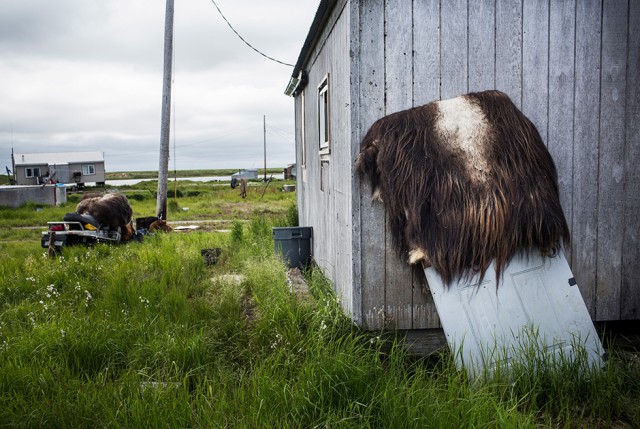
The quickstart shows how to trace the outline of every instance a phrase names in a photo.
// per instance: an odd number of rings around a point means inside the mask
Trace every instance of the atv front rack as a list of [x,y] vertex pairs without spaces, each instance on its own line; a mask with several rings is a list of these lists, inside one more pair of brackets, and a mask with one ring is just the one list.
[[70,245],[83,244],[87,245],[99,242],[112,243],[119,243],[121,240],[121,232],[118,227],[116,230],[96,227],[93,223],[77,221],[59,221],[57,222],[47,222],[48,230],[42,233],[41,244],[42,248],[48,248],[55,247],[58,251],[63,246]]

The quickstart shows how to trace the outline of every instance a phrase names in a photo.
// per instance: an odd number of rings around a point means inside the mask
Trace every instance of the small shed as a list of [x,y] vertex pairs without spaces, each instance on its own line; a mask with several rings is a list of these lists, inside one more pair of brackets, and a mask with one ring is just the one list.
[[366,131],[379,118],[401,110],[471,92],[495,89],[505,92],[538,129],[558,169],[561,201],[573,239],[565,253],[593,321],[640,320],[640,57],[640,1],[619,2],[613,1],[453,0],[395,1],[363,0],[321,0],[285,93],[294,97],[296,133],[297,189],[300,225],[314,227],[313,258],[331,280],[346,312],[365,329],[429,330],[441,326],[432,298],[393,248],[383,204],[371,201],[371,188],[354,173],[354,163]]
[[103,186],[105,182],[105,164],[103,152],[58,152],[56,153],[20,153],[12,154],[13,168],[15,179],[17,185],[36,185],[48,183],[52,181],[56,183],[84,185],[86,183],[95,183]]
[[296,164],[294,163],[295,164],[290,164],[285,167],[283,171],[283,176],[284,180],[294,180],[296,177],[297,173]]
[[258,177],[258,173],[257,169],[247,169],[245,170],[241,170],[236,173],[232,174],[231,178],[234,179],[242,179],[242,178],[250,180],[256,180]]

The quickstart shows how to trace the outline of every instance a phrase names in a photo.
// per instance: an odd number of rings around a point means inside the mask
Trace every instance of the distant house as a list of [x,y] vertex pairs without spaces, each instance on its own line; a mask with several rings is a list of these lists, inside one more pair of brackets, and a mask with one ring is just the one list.
[[102,152],[60,152],[58,153],[38,153],[24,154],[18,153],[12,155],[14,176],[17,185],[35,185],[47,183],[51,181],[58,183],[83,185],[87,183],[95,183],[103,186],[105,182],[105,164]]

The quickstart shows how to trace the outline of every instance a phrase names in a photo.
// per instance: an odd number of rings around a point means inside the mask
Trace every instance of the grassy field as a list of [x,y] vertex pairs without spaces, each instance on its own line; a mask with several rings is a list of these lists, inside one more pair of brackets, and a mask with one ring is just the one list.
[[[473,383],[457,370],[448,351],[426,358],[407,355],[400,340],[360,330],[342,313],[339,301],[319,269],[305,273],[309,294],[293,291],[286,268],[274,253],[271,227],[295,223],[295,193],[282,192],[281,184],[253,184],[245,200],[227,186],[179,182],[182,196],[172,200],[169,220],[222,220],[229,232],[206,228],[188,233],[148,235],[143,243],[66,248],[57,258],[48,258],[38,241],[45,221],[58,219],[74,207],[73,201],[60,208],[29,206],[16,210],[0,209],[0,427],[21,428],[95,427],[238,428],[541,428],[640,428],[640,364],[636,355],[610,348],[610,358],[602,370],[578,371],[576,365],[534,373],[521,371],[510,377]],[[153,215],[155,204],[153,185],[120,188],[129,196],[136,216]],[[205,266],[199,250],[219,247],[222,253],[216,265]]]

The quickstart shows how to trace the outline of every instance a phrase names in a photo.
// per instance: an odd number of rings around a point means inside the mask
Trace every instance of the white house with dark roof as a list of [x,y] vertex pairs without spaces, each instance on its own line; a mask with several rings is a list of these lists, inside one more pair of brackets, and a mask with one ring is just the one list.
[[17,153],[12,155],[14,177],[17,185],[34,185],[52,182],[58,183],[83,185],[87,183],[95,183],[102,186],[105,181],[105,163],[103,153],[98,151],[92,152],[69,152],[47,153],[33,153],[29,154]]

